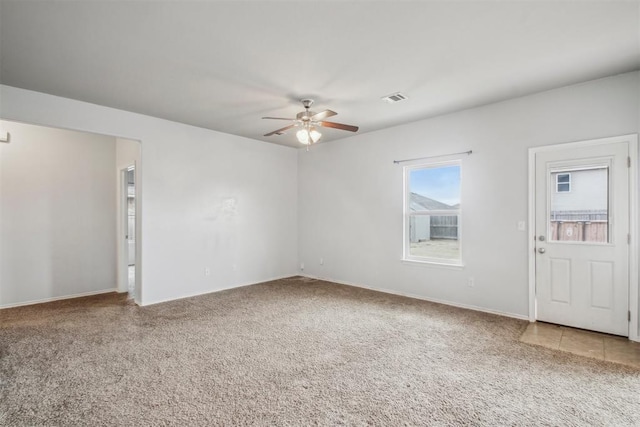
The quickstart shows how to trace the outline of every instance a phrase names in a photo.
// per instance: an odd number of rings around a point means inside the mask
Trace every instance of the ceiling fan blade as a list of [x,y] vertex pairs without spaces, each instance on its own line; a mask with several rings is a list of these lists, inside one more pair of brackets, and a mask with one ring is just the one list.
[[270,136],[276,134],[281,134],[285,132],[287,130],[296,126],[293,124],[288,126],[287,126],[271,132],[264,135],[266,138],[266,136]]
[[262,119],[266,119],[283,120],[294,121],[295,119],[288,118],[272,117],[262,117]]
[[310,120],[315,121],[320,121],[324,119],[332,116],[337,115],[337,113],[331,110],[326,110],[321,112],[317,113],[310,117]]
[[353,132],[357,132],[359,128],[359,127],[355,126],[338,123],[333,122],[321,121],[317,124],[324,127],[326,127],[333,128]]

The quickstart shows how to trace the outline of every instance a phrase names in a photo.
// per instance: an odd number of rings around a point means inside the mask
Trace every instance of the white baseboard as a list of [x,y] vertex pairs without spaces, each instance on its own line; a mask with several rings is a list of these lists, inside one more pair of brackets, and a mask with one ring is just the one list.
[[244,287],[254,285],[271,281],[280,280],[300,275],[296,273],[275,277],[252,282],[248,282],[222,288],[200,292],[190,294],[176,298],[170,298],[152,302],[146,303],[143,302],[140,306],[147,306],[173,301],[204,295],[210,294],[222,291]]
[[528,315],[523,315],[495,310],[482,307],[433,298],[423,296],[414,294],[401,292],[393,290],[376,288],[368,286],[342,281],[326,278],[322,278],[305,274],[299,274],[297,275],[312,279],[321,280],[370,290],[395,295],[422,300],[441,304],[466,309],[493,314],[517,319],[530,321]]
[[56,301],[61,300],[70,299],[88,296],[103,294],[108,293],[117,292],[117,288],[113,288],[111,289],[107,289],[95,291],[73,294],[61,296],[42,299],[28,301],[16,303],[6,304],[0,305],[0,309],[12,308],[17,307],[44,303]]

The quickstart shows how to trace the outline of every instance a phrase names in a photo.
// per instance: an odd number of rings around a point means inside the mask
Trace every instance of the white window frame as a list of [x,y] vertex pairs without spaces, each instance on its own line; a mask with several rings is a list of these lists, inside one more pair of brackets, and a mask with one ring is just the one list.
[[[571,184],[572,180],[571,179],[571,173],[565,173],[559,172],[561,173],[556,173],[556,193],[570,193],[572,185]],[[560,175],[567,175],[569,178],[568,182],[559,182],[558,178],[559,180]],[[568,190],[564,191],[559,191],[559,185],[564,184],[568,184]]]
[[[409,176],[412,171],[421,169],[457,166],[460,168],[460,192],[462,196],[462,159],[448,161],[432,162],[422,163],[403,167],[403,200],[404,204],[403,211],[403,262],[458,267],[463,267],[462,240],[462,199],[460,202],[460,207],[455,210],[428,210],[412,213],[410,209],[411,193]],[[410,253],[410,217],[419,215],[446,216],[458,216],[458,235],[459,255],[458,259],[437,258],[413,256]]]

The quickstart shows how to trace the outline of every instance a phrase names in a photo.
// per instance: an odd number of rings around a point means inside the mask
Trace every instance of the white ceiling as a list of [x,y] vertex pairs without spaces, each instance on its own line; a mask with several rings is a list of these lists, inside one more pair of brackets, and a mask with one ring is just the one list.
[[[52,2],[0,0],[0,83],[173,120],[254,139],[296,146],[294,133],[266,138],[261,135],[284,126],[286,122],[261,120],[262,116],[292,117],[302,109],[299,98],[315,98],[314,112],[329,108],[340,113],[329,120],[357,125],[362,133],[522,95],[615,74],[640,69],[640,9],[638,1],[553,2],[533,1],[400,2],[341,1],[253,2],[130,1]],[[411,99],[391,106],[379,98],[400,90]],[[349,136],[349,132],[323,128],[323,142]]]

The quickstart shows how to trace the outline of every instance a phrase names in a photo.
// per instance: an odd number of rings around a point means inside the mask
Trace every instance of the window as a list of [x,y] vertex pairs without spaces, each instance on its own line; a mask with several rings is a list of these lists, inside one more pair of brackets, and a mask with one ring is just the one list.
[[556,174],[556,191],[557,193],[564,192],[570,192],[571,190],[571,174],[569,173],[564,173],[560,174]]
[[[566,169],[559,171],[549,170],[550,177],[549,182],[556,182],[557,192],[549,191],[548,214],[547,213],[548,223],[547,240],[551,241],[597,243],[609,243],[609,215],[609,164],[572,169],[569,173]],[[565,186],[573,187],[567,190]]]
[[460,161],[408,167],[405,168],[405,237],[404,260],[445,264],[461,265],[461,247],[460,243],[461,217],[460,198],[461,178],[461,166]]

